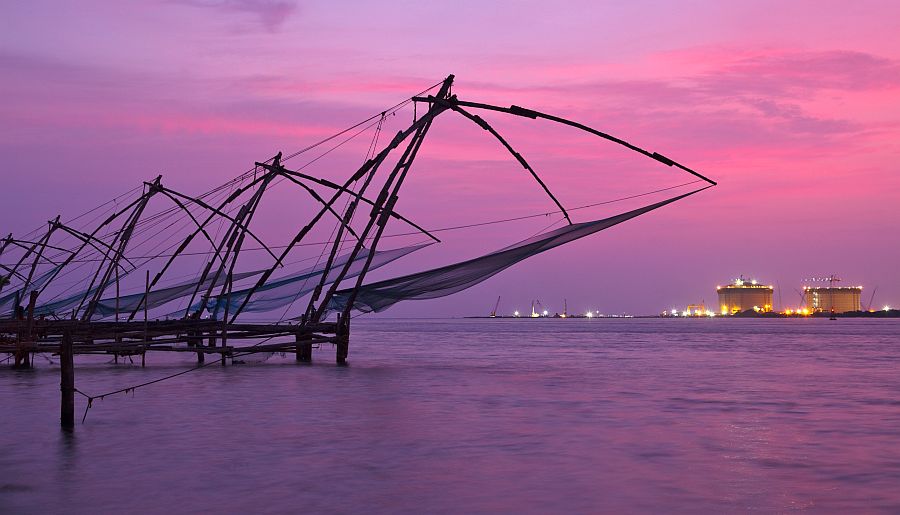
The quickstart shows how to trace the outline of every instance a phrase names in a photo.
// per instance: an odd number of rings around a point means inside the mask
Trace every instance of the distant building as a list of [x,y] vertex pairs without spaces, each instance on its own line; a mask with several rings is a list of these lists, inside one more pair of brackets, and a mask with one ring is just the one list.
[[746,280],[742,277],[725,286],[717,286],[720,313],[724,315],[734,314],[750,310],[761,312],[767,312],[772,311],[773,286],[760,284],[755,280]]
[[861,299],[862,286],[842,287],[814,287],[804,286],[804,297],[807,308],[812,312],[831,312],[833,307],[835,313],[841,313],[861,310],[860,297]]

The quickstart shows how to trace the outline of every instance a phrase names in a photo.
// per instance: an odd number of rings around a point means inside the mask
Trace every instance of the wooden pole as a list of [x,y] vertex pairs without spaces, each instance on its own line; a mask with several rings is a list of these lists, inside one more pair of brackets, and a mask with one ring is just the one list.
[[60,418],[61,426],[65,429],[72,429],[74,426],[74,395],[75,391],[74,380],[74,361],[73,340],[70,332],[66,331],[63,335],[60,347],[61,381],[60,385],[61,393],[61,407]]
[[27,314],[26,338],[30,342],[33,338],[33,334],[34,312],[37,296],[38,298],[38,291],[34,290],[30,292],[30,296]]
[[38,291],[32,290],[30,294],[26,323],[24,340],[20,338],[17,344],[17,351],[15,357],[15,367],[31,368],[32,364],[29,351],[33,344],[33,334],[34,312]]
[[150,276],[149,268],[146,272],[144,304],[144,344],[142,350],[142,368],[145,364],[144,354],[146,353],[147,343],[149,339],[149,331],[148,324],[149,326],[148,313],[148,303]]
[[345,334],[343,322],[343,318],[339,312],[337,316],[336,329],[337,342],[336,345],[336,361],[338,365],[345,365],[347,359],[349,348],[349,335]]
[[222,350],[221,357],[221,365],[226,367],[226,353],[225,349],[227,344],[227,332],[229,316],[229,309],[231,297],[232,281],[232,272],[229,271],[226,279],[227,283],[227,288],[226,303],[224,308],[224,312],[222,328],[221,343]]
[[[208,342],[208,347],[215,347],[217,339],[216,338],[216,331],[213,329],[208,332],[209,337]],[[205,361],[205,352],[197,352],[197,363],[202,365]],[[199,344],[201,347],[204,345],[202,335],[204,333],[201,333],[201,338]]]
[[[119,311],[120,307],[120,278],[118,265],[115,269],[116,293],[115,307],[115,311],[116,333],[115,339],[116,343],[121,343],[121,338],[118,334]],[[116,365],[118,362],[118,350],[114,354],[114,358]]]
[[120,281],[119,270],[117,266],[115,270],[116,290],[115,315],[115,322],[118,323],[119,321],[120,296]]
[[298,332],[295,336],[295,341],[297,342],[296,351],[296,361],[306,363],[311,363],[312,359],[312,348],[311,335],[309,335]]

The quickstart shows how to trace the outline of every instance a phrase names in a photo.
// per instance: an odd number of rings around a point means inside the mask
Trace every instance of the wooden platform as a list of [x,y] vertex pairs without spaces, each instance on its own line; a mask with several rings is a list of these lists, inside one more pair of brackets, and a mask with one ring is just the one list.
[[18,320],[0,319],[0,353],[8,353],[23,357],[39,353],[59,353],[62,340],[67,334],[71,339],[74,354],[107,354],[119,356],[143,355],[149,352],[196,352],[201,363],[205,354],[219,354],[226,358],[241,354],[279,352],[296,352],[299,361],[310,361],[312,345],[331,343],[338,346],[338,356],[348,341],[349,325],[338,322],[326,322],[304,325],[285,323],[270,324],[236,323],[227,324],[221,321],[209,320],[181,320],[114,322],[85,322],[69,320]]

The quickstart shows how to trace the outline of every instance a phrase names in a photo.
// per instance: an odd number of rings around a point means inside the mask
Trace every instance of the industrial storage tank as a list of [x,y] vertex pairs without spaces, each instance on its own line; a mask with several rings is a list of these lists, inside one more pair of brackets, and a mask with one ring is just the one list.
[[720,314],[727,315],[734,314],[750,310],[758,312],[768,312],[772,311],[773,286],[759,284],[757,280],[745,280],[742,276],[725,286],[717,286]]
[[832,312],[832,307],[834,313],[841,313],[861,310],[861,299],[862,286],[838,287],[831,286],[827,287],[818,287],[804,286],[804,297],[807,308],[812,312]]

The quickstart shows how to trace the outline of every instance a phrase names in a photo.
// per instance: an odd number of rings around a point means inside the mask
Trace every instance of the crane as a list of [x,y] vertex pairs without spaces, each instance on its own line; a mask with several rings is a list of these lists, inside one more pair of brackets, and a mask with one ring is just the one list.
[[875,294],[877,290],[878,286],[876,285],[873,290],[868,303],[866,307],[866,311],[870,311],[872,308],[873,303]]

